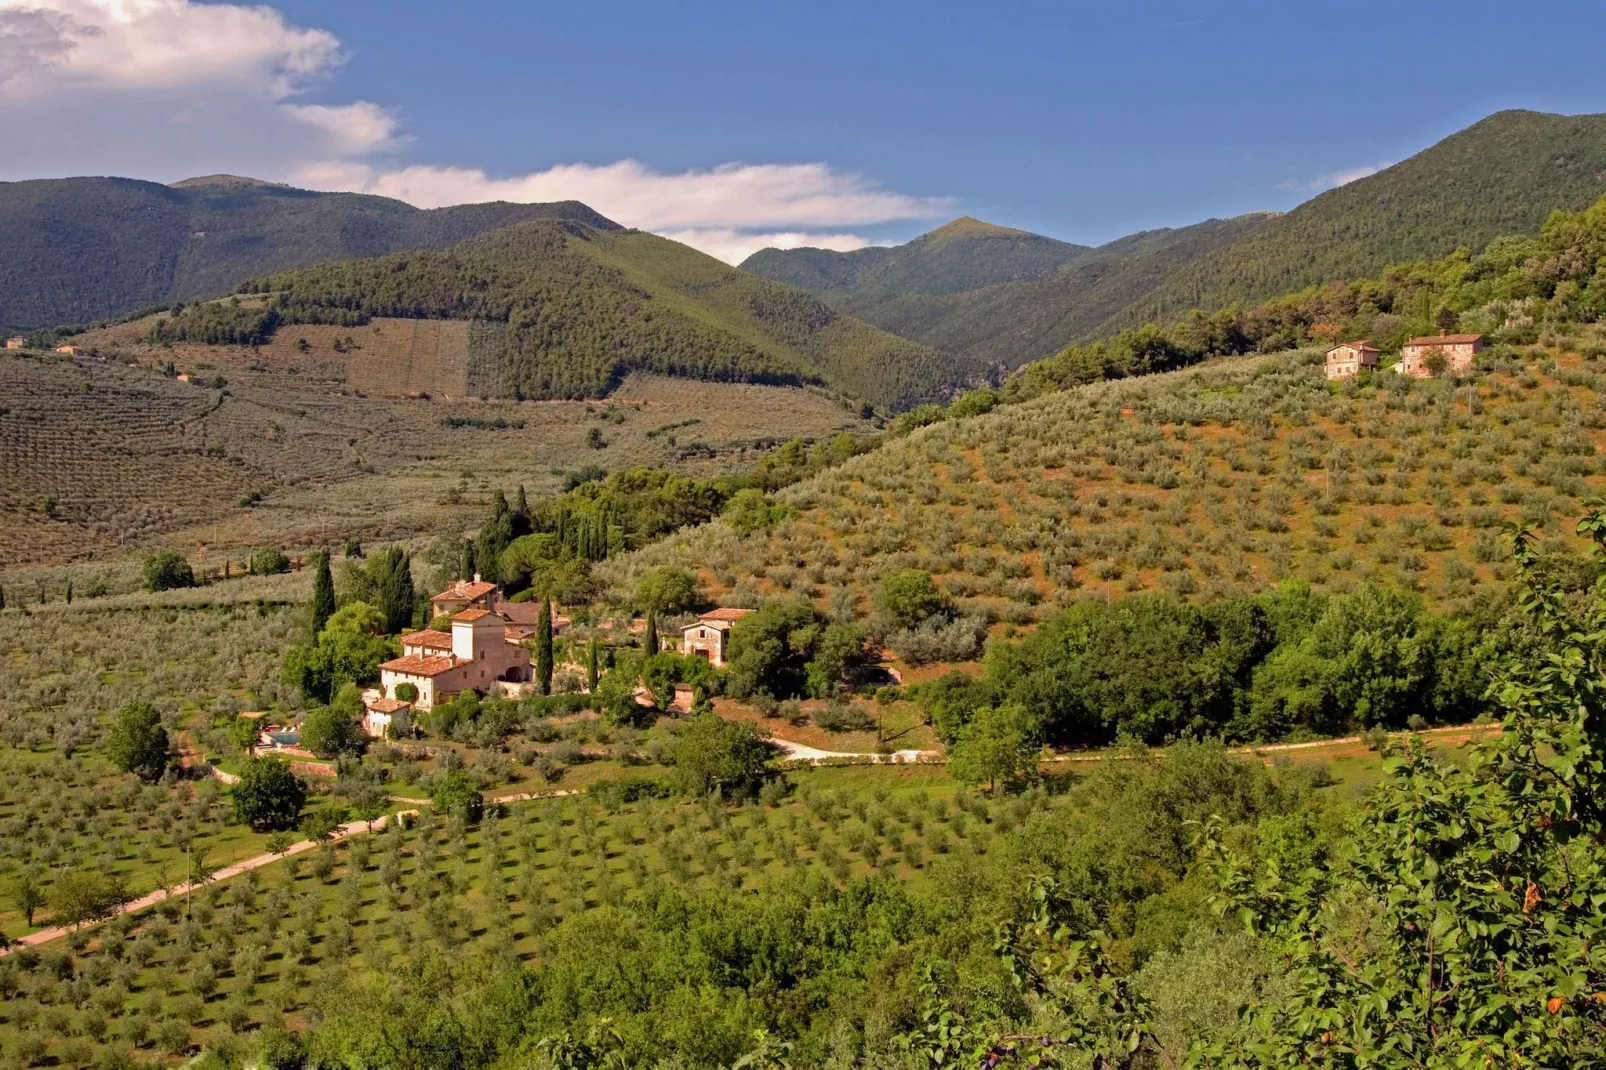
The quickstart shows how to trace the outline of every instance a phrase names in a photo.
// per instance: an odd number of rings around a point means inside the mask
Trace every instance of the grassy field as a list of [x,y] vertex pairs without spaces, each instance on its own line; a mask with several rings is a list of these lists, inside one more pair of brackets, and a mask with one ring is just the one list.
[[1194,599],[1263,588],[1289,576],[1340,593],[1371,581],[1421,591],[1434,605],[1455,604],[1510,576],[1499,528],[1518,518],[1539,528],[1546,550],[1582,550],[1571,529],[1585,499],[1605,488],[1600,449],[1606,442],[1606,374],[1579,356],[1536,349],[1489,362],[1471,383],[1405,380],[1383,372],[1366,383],[1327,384],[1315,352],[1235,359],[1183,372],[1078,388],[975,418],[935,425],[781,493],[800,515],[770,532],[740,538],[721,522],[681,533],[607,567],[621,589],[643,568],[668,561],[699,568],[716,595],[740,586],[766,595],[804,595],[832,605],[844,590],[862,606],[882,574],[908,566],[931,571],[962,607],[1008,625],[1029,623],[1058,603],[1159,588]]
[[[759,452],[792,437],[816,438],[868,426],[824,394],[797,389],[633,376],[607,402],[481,402],[445,392],[415,399],[360,397],[346,380],[346,355],[356,376],[429,388],[446,366],[424,355],[455,347],[453,375],[466,385],[470,323],[379,321],[362,330],[395,336],[393,356],[382,360],[369,349],[336,355],[334,334],[307,327],[316,340],[305,355],[278,341],[259,352],[221,347],[203,353],[116,351],[144,364],[7,353],[0,366],[0,571],[169,545],[190,554],[276,545],[292,548],[460,530],[478,522],[493,489],[525,485],[532,496],[560,489],[561,472],[593,464],[611,470],[643,464],[705,475],[749,467]],[[189,383],[160,374],[157,360],[173,359]],[[675,423],[689,426],[678,435],[651,432]],[[603,435],[600,449],[587,436],[595,429]]]

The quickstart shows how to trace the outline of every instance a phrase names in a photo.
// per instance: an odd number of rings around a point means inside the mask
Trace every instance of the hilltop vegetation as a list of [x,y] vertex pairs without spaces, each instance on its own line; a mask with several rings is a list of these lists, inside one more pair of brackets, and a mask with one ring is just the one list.
[[518,398],[591,397],[607,394],[632,369],[724,382],[822,383],[841,393],[890,409],[944,396],[976,376],[961,362],[834,312],[802,291],[748,276],[685,246],[644,233],[602,230],[573,222],[538,221],[485,234],[444,253],[408,253],[317,267],[257,280],[242,287],[242,294],[269,294],[269,300],[196,304],[155,326],[151,340],[258,345],[286,324],[360,325],[375,317],[470,319],[503,331],[494,393]]
[[224,293],[246,279],[289,268],[407,249],[442,249],[488,230],[535,218],[575,219],[602,230],[616,226],[582,204],[479,204],[422,211],[392,199],[368,195],[313,192],[228,176],[213,176],[167,185],[120,178],[79,178],[0,183],[0,246],[8,250],[0,265],[0,329],[29,329],[112,318],[141,308]]
[[[1263,301],[1313,285],[1376,276],[1391,264],[1445,256],[1462,247],[1476,252],[1501,235],[1534,232],[1553,209],[1581,210],[1606,189],[1606,116],[1566,116],[1510,111],[1498,113],[1394,166],[1314,198],[1282,216],[1256,215],[1131,236],[1095,249],[1052,243],[1062,260],[1028,255],[1050,240],[998,228],[961,243],[939,240],[946,227],[897,249],[838,254],[820,250],[764,251],[747,260],[746,269],[817,292],[835,307],[933,347],[1010,367],[1147,322],[1171,323],[1195,309],[1212,310]],[[943,254],[957,245],[989,269],[968,277],[954,274]],[[973,250],[988,247],[1011,249],[1016,256],[976,256]]]

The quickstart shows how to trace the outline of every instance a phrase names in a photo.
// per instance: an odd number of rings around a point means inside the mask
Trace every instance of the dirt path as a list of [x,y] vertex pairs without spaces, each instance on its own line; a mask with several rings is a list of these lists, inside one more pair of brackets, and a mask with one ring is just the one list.
[[833,759],[867,759],[876,764],[906,764],[935,759],[941,756],[937,751],[901,750],[887,754],[863,752],[832,752],[771,736],[769,741],[784,753],[788,760],[807,761],[814,764]]
[[[310,840],[302,840],[290,846],[284,854],[265,853],[233,863],[216,871],[207,883],[222,881],[277,862],[287,857],[316,849],[320,844]],[[168,889],[159,889],[123,905],[121,912],[128,913],[146,910],[168,899],[186,894],[192,888],[188,882]],[[0,949],[1,957],[21,947],[41,945],[68,935],[73,929],[69,926],[54,926],[17,938],[8,948]],[[386,828],[389,820],[388,816],[375,819],[371,828],[367,822],[359,820],[341,825],[331,837],[329,842],[337,842]],[[486,801],[499,804],[577,795],[583,793],[582,788],[545,792],[528,792],[488,797]],[[421,805],[430,805],[429,799],[411,799],[393,796],[393,801]],[[215,775],[233,778],[224,782],[231,783],[238,778],[212,767]],[[93,927],[101,922],[86,923],[86,927]],[[402,813],[416,816],[417,810]]]

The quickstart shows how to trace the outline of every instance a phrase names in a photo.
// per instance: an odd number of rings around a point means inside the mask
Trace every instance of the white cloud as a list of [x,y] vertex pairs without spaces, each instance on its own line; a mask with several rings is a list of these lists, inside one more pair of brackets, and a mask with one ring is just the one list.
[[1291,180],[1278,184],[1279,189],[1292,190],[1323,191],[1340,187],[1375,174],[1392,165],[1392,161],[1374,165],[1364,165],[1320,175],[1310,180]]
[[947,200],[907,196],[821,163],[739,164],[667,174],[630,159],[599,165],[570,163],[519,176],[496,178],[469,166],[396,165],[388,155],[408,142],[393,111],[373,102],[305,103],[298,99],[336,72],[345,59],[340,41],[326,31],[297,26],[271,7],[191,0],[0,0],[0,128],[6,132],[0,179],[88,174],[115,174],[169,181],[196,174],[227,171],[330,189],[378,193],[426,207],[494,200],[529,202],[575,199],[626,225],[665,233],[733,262],[761,247],[807,244],[850,250],[870,243],[845,228],[935,217],[948,209]]
[[654,171],[633,159],[600,166],[569,164],[522,176],[497,179],[473,169],[418,166],[386,170],[360,164],[312,165],[297,177],[314,186],[390,196],[421,207],[499,200],[522,202],[579,200],[623,225],[655,231],[734,263],[760,248],[810,245],[843,250],[865,247],[870,241],[853,233],[779,229],[857,226],[931,217],[948,210],[946,199],[918,198],[880,189],[858,176],[839,173],[822,163],[749,165],[737,164],[671,174]]
[[656,232],[663,236],[693,247],[729,263],[738,264],[754,253],[764,249],[790,249],[806,247],[848,252],[878,244],[853,233],[824,233],[797,231],[764,233],[743,231],[731,228],[694,228],[682,230],[661,230]]

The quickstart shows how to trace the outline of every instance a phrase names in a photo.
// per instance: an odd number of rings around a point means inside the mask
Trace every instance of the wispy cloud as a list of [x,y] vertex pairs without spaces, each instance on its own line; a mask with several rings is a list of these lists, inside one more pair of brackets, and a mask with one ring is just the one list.
[[0,0],[0,126],[7,138],[0,179],[77,174],[119,174],[170,180],[197,173],[232,171],[322,188],[379,193],[426,208],[495,199],[523,202],[578,199],[625,225],[664,233],[734,262],[760,247],[810,244],[846,250],[870,243],[851,228],[939,216],[951,208],[948,200],[885,190],[865,177],[836,170],[826,163],[730,163],[669,174],[629,159],[600,164],[568,163],[521,175],[496,178],[473,166],[397,164],[394,152],[411,142],[394,110],[373,102],[307,103],[307,93],[325,84],[346,60],[341,42],[326,31],[297,26],[272,7],[191,0]]
[[1323,174],[1307,180],[1289,180],[1278,184],[1277,189],[1316,192],[1341,187],[1357,180],[1371,176],[1392,165],[1393,160],[1373,165],[1364,165]]

